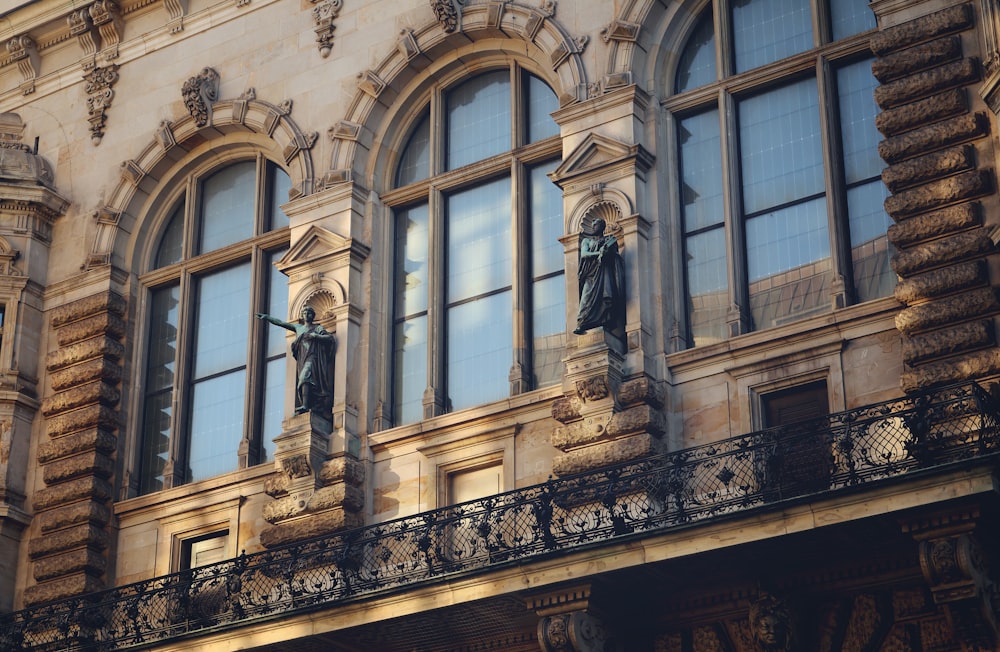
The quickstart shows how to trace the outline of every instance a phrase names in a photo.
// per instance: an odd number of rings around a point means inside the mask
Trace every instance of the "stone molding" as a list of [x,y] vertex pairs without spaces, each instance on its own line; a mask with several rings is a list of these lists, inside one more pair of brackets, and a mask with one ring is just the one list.
[[315,4],[312,10],[313,19],[316,25],[315,29],[316,39],[321,56],[326,59],[332,50],[335,27],[334,23],[343,5],[343,0],[312,0]]
[[91,139],[94,145],[99,144],[104,136],[107,116],[106,112],[110,107],[115,96],[114,86],[119,78],[118,67],[115,63],[105,67],[95,66],[84,76],[85,82],[85,91],[87,95],[88,119],[90,125]]
[[20,89],[23,95],[29,95],[35,91],[35,81],[39,73],[40,59],[36,43],[30,36],[22,34],[9,40],[7,46],[10,57],[10,61],[16,63],[23,80],[20,85]]

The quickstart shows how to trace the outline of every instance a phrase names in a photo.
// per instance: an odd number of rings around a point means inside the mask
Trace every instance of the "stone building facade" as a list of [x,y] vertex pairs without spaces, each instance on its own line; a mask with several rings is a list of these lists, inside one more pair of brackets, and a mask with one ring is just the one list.
[[[991,0],[271,0],[7,0],[0,11],[0,323],[0,649],[287,650],[629,652],[979,651],[1000,649],[996,467],[1000,428],[998,121],[1000,110],[1000,5]],[[575,334],[584,237],[601,219],[623,260],[622,300],[614,325]],[[334,339],[332,410],[298,411],[293,335],[254,315],[294,322],[307,306]]]

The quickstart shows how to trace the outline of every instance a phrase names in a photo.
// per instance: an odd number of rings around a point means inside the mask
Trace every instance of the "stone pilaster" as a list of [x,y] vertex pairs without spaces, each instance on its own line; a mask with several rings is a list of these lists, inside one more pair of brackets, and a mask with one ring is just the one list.
[[111,519],[110,503],[113,493],[114,456],[117,444],[123,348],[125,301],[116,294],[109,292],[74,301],[54,310],[50,318],[59,347],[47,355],[46,362],[53,392],[43,400],[41,410],[46,419],[47,440],[38,447],[37,458],[46,487],[36,492],[33,503],[37,526],[29,543],[28,553],[33,563],[32,576],[37,583],[25,589],[25,603],[31,605],[104,588],[109,538],[106,529]]

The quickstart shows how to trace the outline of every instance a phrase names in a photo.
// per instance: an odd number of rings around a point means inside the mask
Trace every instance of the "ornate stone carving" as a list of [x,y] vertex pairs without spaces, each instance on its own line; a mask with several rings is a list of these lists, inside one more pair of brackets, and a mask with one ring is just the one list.
[[83,53],[80,64],[85,71],[92,69],[96,62],[96,54],[99,42],[96,28],[90,14],[89,9],[85,8],[71,12],[67,17],[67,21],[71,35],[76,37]]
[[122,37],[124,23],[119,6],[112,0],[98,0],[90,7],[89,12],[94,24],[100,32],[102,47],[101,52],[104,58],[110,61],[118,57],[118,47]]
[[584,611],[575,611],[570,613],[547,616],[540,619],[538,627],[538,641],[543,652],[604,652],[607,638],[606,628],[601,620]]
[[323,0],[315,5],[312,11],[313,18],[316,24],[315,31],[320,53],[323,58],[328,57],[332,49],[335,26],[333,21],[338,16],[343,4],[342,0]]
[[461,19],[461,8],[465,0],[430,0],[430,4],[436,18],[447,33],[452,33],[460,29]]
[[187,8],[187,0],[164,0],[164,7],[168,14],[168,24],[171,33],[176,33],[183,30],[183,21]]
[[104,67],[96,66],[84,76],[86,82],[85,89],[87,96],[88,116],[92,141],[95,145],[99,144],[105,132],[106,114],[107,109],[111,106],[115,93],[113,88],[119,77],[117,63]]
[[185,105],[198,127],[203,127],[211,121],[212,105],[218,98],[218,94],[220,77],[214,69],[206,67],[197,75],[188,79],[182,86],[182,93]]
[[756,600],[751,603],[749,611],[750,630],[755,644],[760,652],[789,652],[794,649],[794,625],[791,613],[786,602],[766,593],[761,593]]
[[28,35],[20,35],[9,40],[7,45],[11,61],[16,63],[23,79],[20,88],[24,96],[34,92],[35,88],[34,82],[38,75],[39,67],[39,57],[35,43]]

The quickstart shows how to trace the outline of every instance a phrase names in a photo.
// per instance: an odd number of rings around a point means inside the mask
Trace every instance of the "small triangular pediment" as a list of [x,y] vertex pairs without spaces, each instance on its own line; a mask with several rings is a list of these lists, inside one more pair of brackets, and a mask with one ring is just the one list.
[[637,145],[630,145],[606,136],[591,132],[585,138],[550,176],[556,182],[596,170],[609,165],[633,158],[642,153],[641,148]]
[[289,274],[295,268],[312,265],[324,259],[350,252],[363,258],[367,256],[368,248],[361,244],[318,226],[313,225],[292,245],[287,253],[276,263],[276,267],[285,274]]

